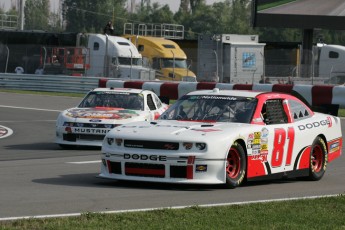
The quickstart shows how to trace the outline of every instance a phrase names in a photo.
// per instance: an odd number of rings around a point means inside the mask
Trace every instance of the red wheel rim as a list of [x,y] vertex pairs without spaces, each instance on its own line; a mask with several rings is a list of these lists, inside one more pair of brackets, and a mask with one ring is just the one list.
[[240,171],[240,155],[238,151],[236,149],[232,148],[231,148],[229,153],[227,157],[226,174],[227,172],[228,177],[232,178],[236,178],[239,175]]
[[323,164],[323,152],[320,146],[315,146],[313,149],[311,163],[312,163],[312,167],[314,172],[320,172],[322,168]]

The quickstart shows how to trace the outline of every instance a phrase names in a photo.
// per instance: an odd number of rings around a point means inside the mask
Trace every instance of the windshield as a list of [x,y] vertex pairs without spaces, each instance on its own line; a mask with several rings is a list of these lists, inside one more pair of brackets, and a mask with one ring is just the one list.
[[[131,62],[133,66],[134,65],[138,66],[142,65],[142,60],[141,58],[137,58],[123,57],[118,57],[118,64],[121,65],[131,65]],[[117,65],[116,61],[116,58],[113,58],[113,64]]]
[[[165,58],[166,59],[162,59],[162,68],[174,68],[172,67],[179,68],[187,68],[187,61],[184,59],[171,59],[173,58],[169,59]],[[175,62],[175,67],[174,65]]]
[[180,120],[212,122],[229,122],[246,123],[250,123],[252,117],[257,103],[257,99],[253,98],[249,98],[232,96],[227,96],[219,95],[221,96],[207,95],[200,95],[188,96],[184,96],[177,101],[166,111],[160,116],[159,120]]
[[121,108],[125,109],[140,110],[144,110],[144,99],[142,94],[133,93],[119,92],[90,92],[83,100],[78,107],[80,108],[101,107]]

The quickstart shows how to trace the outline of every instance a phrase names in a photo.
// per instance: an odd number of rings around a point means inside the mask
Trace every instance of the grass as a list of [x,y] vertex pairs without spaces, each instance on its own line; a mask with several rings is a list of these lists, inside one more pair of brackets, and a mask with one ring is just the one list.
[[23,230],[28,229],[64,229],[68,230],[73,229],[79,230],[94,229],[100,229],[104,230],[109,229],[178,229],[297,229],[301,230],[305,229],[309,230],[314,229],[345,229],[345,194],[334,197],[288,201],[273,202],[215,207],[202,208],[197,206],[183,209],[164,209],[142,212],[133,212],[113,214],[85,213],[77,217],[38,219],[30,219],[0,222],[0,229],[19,229]]
[[256,7],[258,7],[257,10],[257,11],[264,10],[270,8],[275,7],[279,5],[285,4],[290,2],[297,1],[295,0],[278,0],[280,1],[276,1],[271,3],[264,4],[260,4]]

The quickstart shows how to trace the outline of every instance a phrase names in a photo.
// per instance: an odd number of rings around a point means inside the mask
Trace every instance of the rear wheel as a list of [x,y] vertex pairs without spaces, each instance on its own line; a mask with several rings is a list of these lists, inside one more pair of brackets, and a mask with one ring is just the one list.
[[309,179],[315,181],[320,180],[323,176],[325,172],[327,164],[327,148],[325,142],[321,137],[317,137],[314,141],[312,145],[310,157],[310,158]]
[[235,142],[231,147],[226,159],[226,186],[229,188],[235,188],[241,185],[245,177],[246,169],[246,157],[245,152],[243,148],[239,143]]

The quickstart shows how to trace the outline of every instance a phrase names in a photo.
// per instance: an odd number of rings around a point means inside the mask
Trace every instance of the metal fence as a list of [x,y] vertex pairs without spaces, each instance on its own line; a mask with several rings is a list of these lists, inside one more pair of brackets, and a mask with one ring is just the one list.
[[73,76],[53,75],[44,75],[22,74],[10,74],[0,73],[0,89],[10,89],[25,90],[36,91],[57,92],[80,93],[85,93],[93,89],[98,87],[99,77],[77,77]]

